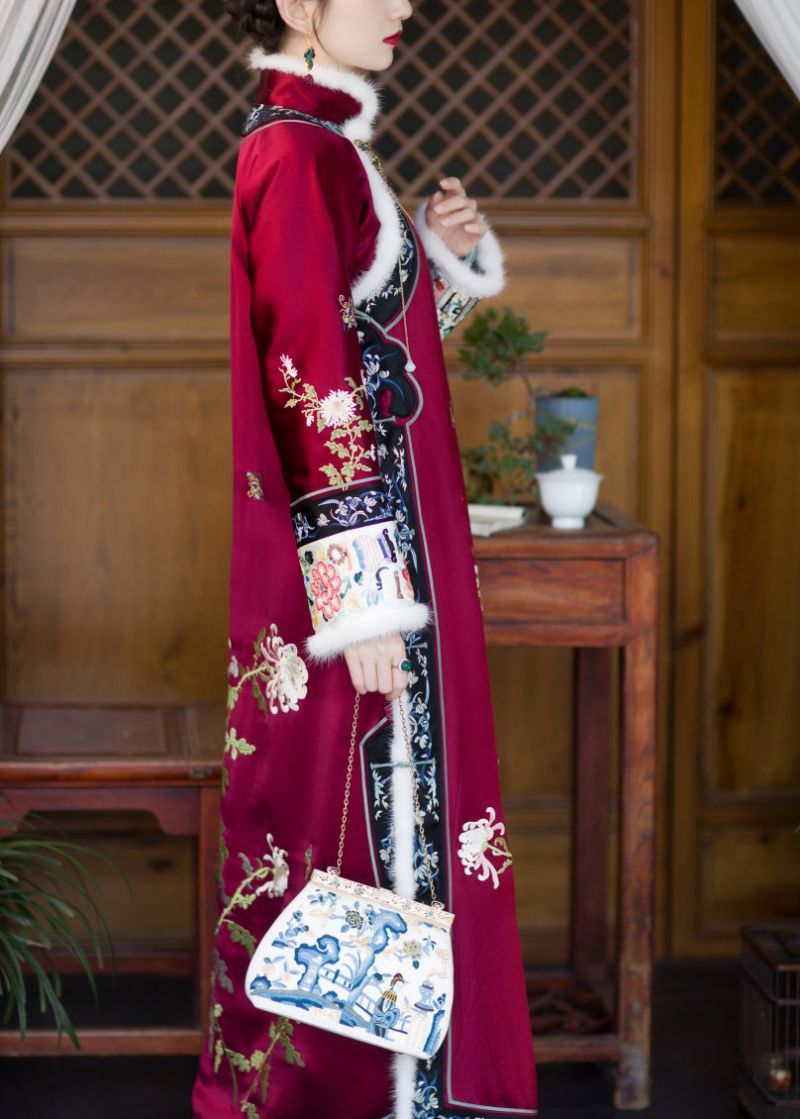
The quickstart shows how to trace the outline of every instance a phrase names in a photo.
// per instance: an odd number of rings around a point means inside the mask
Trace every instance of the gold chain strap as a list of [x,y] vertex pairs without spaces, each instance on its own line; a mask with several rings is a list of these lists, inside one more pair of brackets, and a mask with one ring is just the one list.
[[340,878],[342,871],[343,854],[350,799],[357,727],[360,694],[356,692],[347,770],[346,776],[344,800],[336,867],[336,873]]
[[[406,745],[409,770],[411,778],[415,820],[419,829],[425,867],[430,882],[431,904],[439,908],[443,908],[443,903],[437,900],[436,895],[432,865],[424,828],[424,821],[419,799],[418,785],[409,735],[401,696],[397,702]],[[342,873],[343,855],[351,791],[360,698],[360,694],[356,691],[345,787],[345,791],[336,866],[336,873],[339,878]]]

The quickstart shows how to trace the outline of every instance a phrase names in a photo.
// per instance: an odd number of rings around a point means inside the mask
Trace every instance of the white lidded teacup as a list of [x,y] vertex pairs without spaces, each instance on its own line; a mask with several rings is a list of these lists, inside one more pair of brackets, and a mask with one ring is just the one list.
[[560,529],[579,529],[584,527],[585,517],[589,515],[595,507],[600,481],[604,475],[593,470],[576,467],[577,458],[576,454],[561,454],[562,469],[536,473],[542,506],[552,519],[553,527]]

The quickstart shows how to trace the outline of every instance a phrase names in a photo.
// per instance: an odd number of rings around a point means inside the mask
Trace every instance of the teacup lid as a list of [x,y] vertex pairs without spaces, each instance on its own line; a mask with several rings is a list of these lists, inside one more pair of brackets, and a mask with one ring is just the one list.
[[582,480],[591,479],[602,479],[604,475],[593,470],[577,467],[577,454],[561,454],[559,457],[562,464],[562,468],[535,474],[539,477],[544,477],[558,481],[568,481],[576,479]]

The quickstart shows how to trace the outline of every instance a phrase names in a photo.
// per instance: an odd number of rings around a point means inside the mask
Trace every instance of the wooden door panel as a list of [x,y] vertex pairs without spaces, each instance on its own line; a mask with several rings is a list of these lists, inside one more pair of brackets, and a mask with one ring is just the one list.
[[226,632],[230,449],[227,373],[96,371],[5,374],[7,628],[5,641],[8,697],[17,700],[134,702],[223,697]]
[[10,278],[14,297],[5,303],[4,330],[10,339],[39,341],[89,339],[140,342],[226,340],[228,328],[227,297],[228,279],[227,238],[132,237],[97,237],[50,237],[10,239],[4,247],[4,273]]
[[672,940],[679,954],[737,953],[739,924],[796,915],[800,843],[794,828],[800,815],[798,739],[800,735],[800,528],[800,351],[797,266],[800,261],[800,107],[732,0],[683,0],[682,103],[688,107],[682,119],[678,386],[675,639]]

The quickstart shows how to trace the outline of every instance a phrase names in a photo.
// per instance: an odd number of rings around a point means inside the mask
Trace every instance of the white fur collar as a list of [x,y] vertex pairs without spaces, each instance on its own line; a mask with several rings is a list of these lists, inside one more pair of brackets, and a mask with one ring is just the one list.
[[[332,66],[315,64],[311,73],[314,82],[320,86],[346,93],[360,104],[360,112],[341,126],[347,139],[367,142],[372,139],[374,124],[380,108],[379,91],[371,81],[355,73]],[[306,76],[308,72],[305,62],[301,59],[284,52],[268,53],[257,45],[249,51],[247,58],[249,67],[254,70],[269,69],[300,76]]]

